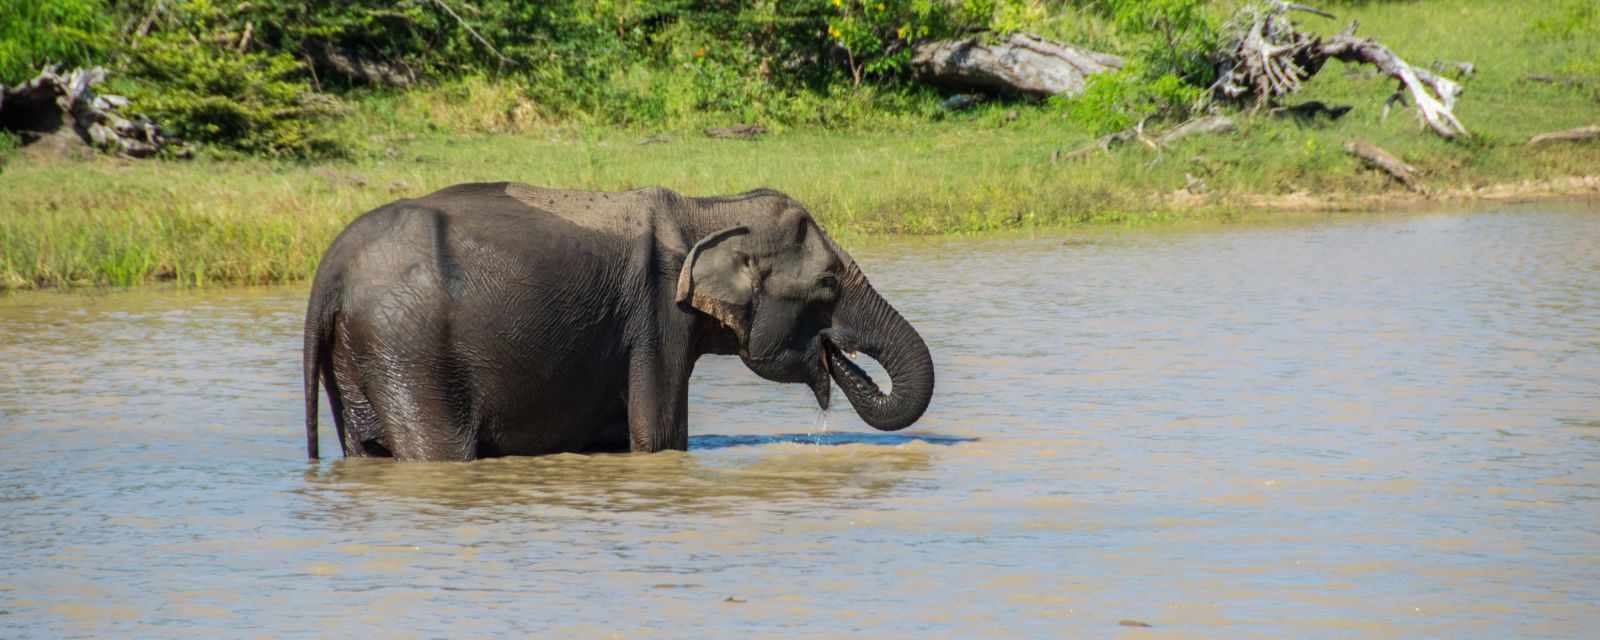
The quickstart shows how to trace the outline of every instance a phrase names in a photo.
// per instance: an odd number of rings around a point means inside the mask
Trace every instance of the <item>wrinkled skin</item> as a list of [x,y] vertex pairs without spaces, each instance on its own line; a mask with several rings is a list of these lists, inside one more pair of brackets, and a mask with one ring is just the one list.
[[[304,356],[308,455],[316,459],[319,383],[326,389],[344,454],[353,457],[390,456],[404,460],[468,460],[480,457],[594,451],[650,452],[687,447],[687,387],[695,362],[703,354],[738,355],[751,371],[771,381],[805,383],[824,409],[836,382],[864,421],[881,430],[909,427],[926,410],[934,385],[933,362],[921,337],[870,285],[854,261],[824,234],[803,206],[779,192],[763,190],[728,197],[687,198],[663,189],[594,193],[535,188],[515,183],[459,184],[419,199],[394,202],[357,218],[329,247],[316,274],[307,311]],[[885,394],[848,356],[859,352],[879,360],[891,378],[893,392]]]

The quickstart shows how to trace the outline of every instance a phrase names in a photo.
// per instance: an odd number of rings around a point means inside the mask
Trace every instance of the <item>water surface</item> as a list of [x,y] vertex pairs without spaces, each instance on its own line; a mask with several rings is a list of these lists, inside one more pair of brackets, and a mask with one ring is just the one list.
[[[1594,632],[1600,613],[1600,209],[1546,206],[1465,213],[1306,217],[1290,222],[879,243],[856,252],[876,286],[923,331],[939,365],[939,387],[926,418],[908,431],[883,435],[836,411],[823,432],[809,390],[759,381],[734,359],[704,358],[691,389],[691,452],[639,456],[549,456],[446,465],[303,459],[299,357],[304,288],[0,297],[0,637],[463,636],[790,637],[1058,637],[1126,635],[1261,637],[1574,637]],[[338,451],[325,416],[323,451]]]

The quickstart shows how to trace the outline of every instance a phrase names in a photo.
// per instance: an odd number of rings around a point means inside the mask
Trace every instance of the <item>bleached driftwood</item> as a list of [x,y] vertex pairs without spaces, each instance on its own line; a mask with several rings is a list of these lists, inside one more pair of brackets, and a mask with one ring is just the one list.
[[1177,126],[1156,138],[1157,144],[1164,147],[1184,138],[1195,135],[1227,133],[1234,130],[1234,120],[1225,116],[1211,115],[1194,119]]
[[1097,150],[1109,153],[1113,147],[1129,142],[1138,141],[1159,153],[1169,145],[1181,139],[1196,135],[1218,134],[1235,131],[1234,121],[1226,116],[1208,115],[1185,122],[1153,138],[1144,131],[1145,121],[1139,122],[1135,127],[1103,136],[1086,145],[1064,154],[1058,149],[1052,151],[1050,158],[1053,165],[1063,160],[1074,160],[1086,157]]
[[1529,140],[1528,145],[1538,145],[1553,142],[1575,142],[1600,139],[1600,124],[1566,130],[1549,132],[1534,136]]
[[1040,95],[1074,96],[1083,91],[1088,76],[1121,68],[1124,63],[1122,58],[1051,41],[1032,34],[1018,32],[997,43],[986,43],[976,36],[961,39],[934,41],[917,45],[912,52],[911,67],[918,78],[943,87],[960,90],[981,90]]
[[1297,31],[1288,16],[1290,11],[1301,11],[1330,18],[1334,16],[1314,8],[1279,0],[1265,0],[1247,6],[1234,16],[1227,29],[1234,35],[1226,41],[1219,55],[1218,79],[1212,88],[1213,99],[1233,101],[1252,100],[1257,108],[1272,104],[1279,98],[1297,91],[1305,80],[1315,75],[1329,59],[1372,65],[1400,83],[1397,95],[1409,95],[1422,123],[1439,135],[1448,139],[1469,133],[1452,112],[1461,89],[1459,84],[1427,69],[1410,65],[1385,46],[1373,40],[1354,37],[1356,24],[1352,23],[1343,33],[1321,37]]
[[1349,140],[1342,146],[1346,152],[1356,156],[1367,164],[1384,172],[1414,192],[1427,193],[1425,189],[1416,176],[1416,169],[1384,150],[1362,140]]
[[0,87],[0,127],[21,135],[25,143],[68,130],[84,143],[96,148],[131,157],[148,157],[171,147],[181,157],[190,153],[180,140],[163,134],[154,122],[141,115],[125,117],[117,112],[128,106],[128,100],[122,96],[94,94],[92,87],[104,79],[106,72],[100,67],[78,69],[64,75],[58,74],[54,66],[45,68],[36,78],[15,87]]

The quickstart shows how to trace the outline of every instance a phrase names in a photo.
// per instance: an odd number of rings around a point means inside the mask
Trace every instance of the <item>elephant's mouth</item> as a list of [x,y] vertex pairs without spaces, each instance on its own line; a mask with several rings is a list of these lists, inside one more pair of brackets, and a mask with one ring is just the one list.
[[832,348],[825,339],[819,337],[814,343],[807,358],[812,364],[809,368],[807,379],[807,383],[815,395],[819,408],[825,411],[830,408],[832,393],[828,362]]
[[820,384],[813,382],[813,390],[817,392],[819,404],[823,409],[828,409],[829,379],[837,383],[851,399],[880,397],[884,394],[868,374],[852,361],[861,353],[861,347],[849,333],[835,330],[825,332],[818,341],[821,345],[820,363],[823,375],[819,376]]

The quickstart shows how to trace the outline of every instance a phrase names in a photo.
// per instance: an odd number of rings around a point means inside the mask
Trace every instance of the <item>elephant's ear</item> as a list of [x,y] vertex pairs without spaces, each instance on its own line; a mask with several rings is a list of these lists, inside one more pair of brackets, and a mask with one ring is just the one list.
[[742,316],[752,297],[754,285],[749,256],[741,249],[744,239],[751,232],[746,226],[735,226],[710,234],[695,244],[687,255],[679,276],[676,292],[676,302],[681,306],[687,304],[715,318],[736,331],[742,331]]

